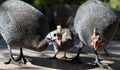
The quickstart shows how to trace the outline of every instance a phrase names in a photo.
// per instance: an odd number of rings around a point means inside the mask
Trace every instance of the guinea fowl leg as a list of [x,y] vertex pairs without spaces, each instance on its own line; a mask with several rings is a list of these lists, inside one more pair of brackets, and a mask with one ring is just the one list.
[[63,55],[64,59],[67,59],[66,55],[66,51],[64,51],[64,57]]
[[81,63],[82,63],[80,58],[79,57],[80,54],[84,44],[81,42],[80,42],[78,47],[79,47],[77,54],[75,57],[75,58],[72,59],[72,63],[78,63],[76,62]]
[[94,51],[96,56],[94,63],[99,66],[101,66],[100,60],[97,52],[98,51]]
[[10,58],[8,62],[5,62],[5,64],[10,64],[11,63],[19,65],[21,63],[25,64],[26,62],[26,60],[23,55],[22,48],[20,48],[20,56],[16,59],[13,57],[12,50],[9,44],[8,47],[8,48],[10,52]]
[[57,57],[56,57],[59,52],[57,51],[55,51],[55,56],[54,54],[53,59],[57,59]]
[[13,56],[11,47],[9,46],[11,45],[7,45],[8,47],[10,58],[8,62],[5,62],[5,64],[9,64],[12,63],[17,64],[16,61]]
[[54,52],[55,50],[55,56],[54,54],[53,59],[56,59],[56,57],[59,52],[58,47],[57,49],[58,45],[57,47],[56,43],[53,42]]
[[104,52],[105,56],[110,56],[106,48],[105,47]]
[[59,52],[59,50],[57,48],[56,44],[54,42],[53,45],[55,53],[53,57],[48,59],[57,59],[57,57],[56,57]]
[[96,65],[103,68],[108,68],[110,66],[106,65],[103,65],[100,61],[97,51],[94,51],[96,55],[95,62],[94,60],[94,65]]
[[64,56],[60,58],[66,60],[67,59],[66,54],[66,50],[64,50]]
[[23,51],[21,47],[20,50],[20,56],[17,57],[16,61],[23,64],[27,64],[25,63],[27,62],[23,54]]

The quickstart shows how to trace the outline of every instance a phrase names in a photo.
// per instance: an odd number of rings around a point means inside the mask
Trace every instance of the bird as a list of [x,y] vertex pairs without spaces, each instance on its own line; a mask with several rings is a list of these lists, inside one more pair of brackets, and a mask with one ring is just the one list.
[[75,58],[71,61],[82,61],[80,60],[79,59],[79,55],[81,51],[81,48],[85,45],[91,47],[94,51],[96,56],[94,64],[99,66],[102,67],[107,67],[101,63],[97,52],[105,48],[112,39],[116,32],[120,23],[119,18],[117,15],[117,13],[111,8],[105,5],[105,4],[98,0],[88,0],[79,7],[75,15],[74,21],[73,28],[76,34],[79,38],[81,41],[79,45],[79,49],[77,54]]
[[[32,50],[38,51],[42,51],[46,49],[48,45],[49,44],[45,43],[44,38],[47,34],[49,31],[49,24],[46,16],[41,12],[37,10],[37,9],[30,5],[20,0],[4,0],[4,1],[0,3],[0,34],[5,41],[7,45],[9,51],[10,59],[6,62],[4,63],[7,64],[11,64],[9,63],[18,64],[26,64],[27,61],[23,54],[23,50],[21,49],[26,48]],[[12,47],[14,47],[14,46],[19,48],[20,49],[20,53],[18,57],[16,58],[13,57]]]
[[50,44],[52,44],[55,52],[54,57],[53,55],[52,59],[57,59],[56,55],[57,57],[57,55],[60,51],[64,51],[64,56],[61,58],[67,59],[66,55],[66,51],[70,49],[68,48],[72,48],[74,43],[74,41],[73,37],[74,37],[71,31],[67,28],[61,28],[61,25],[58,25],[56,29],[48,33],[46,37],[45,36],[45,41]]
[[[76,12],[75,12],[68,18],[67,23],[66,25],[69,30],[74,34],[74,40],[77,40],[78,38],[76,31],[75,33],[74,24],[74,20]],[[103,50],[106,56],[109,56],[109,54],[106,48],[103,49]],[[81,53],[84,53],[86,52],[83,52],[81,49]],[[77,45],[76,46],[77,48]]]
[[66,54],[67,50],[68,50],[73,47],[74,43],[74,36],[72,32],[67,28],[62,28],[61,31],[61,45],[59,46],[54,46],[54,49],[55,53],[53,57],[54,59],[58,58],[56,57],[59,52],[62,51],[64,52],[64,56],[61,58],[66,59],[67,59]]
[[[49,25],[47,17],[41,12],[37,10],[37,9],[30,5],[20,0],[5,0],[1,3],[0,4],[0,35],[5,41],[7,45],[9,51],[10,57],[10,59],[6,62],[5,63],[5,64],[9,64],[11,63],[19,65],[20,64],[26,64],[27,62],[27,61],[23,54],[23,50],[21,49],[25,48],[36,51],[40,52],[45,50],[48,46],[48,44],[45,40],[45,38],[49,31]],[[62,38],[62,42],[61,46],[63,46],[68,40],[69,42],[69,35],[65,34],[70,32],[67,32],[69,31],[63,29],[62,34],[64,34]],[[20,49],[20,53],[18,57],[16,58],[13,57],[12,48],[13,46],[14,48],[14,46],[19,48]]]

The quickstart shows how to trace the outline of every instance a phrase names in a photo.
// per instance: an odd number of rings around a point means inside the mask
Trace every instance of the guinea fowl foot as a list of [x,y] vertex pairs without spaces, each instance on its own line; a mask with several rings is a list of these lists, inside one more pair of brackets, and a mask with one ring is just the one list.
[[99,62],[94,61],[94,62],[90,64],[92,65],[103,68],[107,69],[112,68],[107,64],[103,64]]
[[4,64],[10,64],[11,63],[11,59],[7,60],[9,61],[4,62]]
[[27,63],[20,61],[16,61],[15,59],[15,61],[11,59],[8,60],[8,61],[3,64],[13,64],[18,65],[25,64]]
[[61,59],[65,60],[69,58],[68,57],[64,56],[59,59]]
[[10,58],[7,62],[4,63],[6,64],[16,64],[17,65],[26,64],[28,60],[27,61],[24,57],[20,57],[15,59]]

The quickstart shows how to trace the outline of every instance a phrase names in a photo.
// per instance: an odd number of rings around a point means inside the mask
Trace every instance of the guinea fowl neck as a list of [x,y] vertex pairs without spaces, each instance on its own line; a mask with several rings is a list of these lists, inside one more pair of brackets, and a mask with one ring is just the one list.
[[48,43],[46,43],[43,39],[42,42],[41,40],[37,46],[36,47],[37,52],[38,51],[42,51],[46,50],[47,46],[48,48]]

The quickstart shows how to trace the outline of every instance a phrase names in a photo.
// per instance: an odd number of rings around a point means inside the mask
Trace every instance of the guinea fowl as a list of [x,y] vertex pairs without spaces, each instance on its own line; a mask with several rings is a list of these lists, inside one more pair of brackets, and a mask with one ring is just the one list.
[[66,51],[73,47],[74,43],[74,38],[72,37],[74,37],[72,33],[69,29],[66,28],[62,28],[64,29],[61,29],[61,37],[62,35],[61,40],[61,45],[59,46],[54,47],[55,54],[53,58],[56,58],[57,54],[61,51],[64,51],[64,55],[63,58],[66,59],[67,58],[66,55]]
[[[74,34],[74,40],[78,39],[77,33],[75,32],[74,25],[74,20],[76,13],[75,11],[68,19],[67,22],[67,26],[70,31]],[[106,48],[104,48],[104,52],[106,56],[109,56],[109,54]],[[81,53],[85,53],[82,51],[81,49]]]
[[[23,54],[22,49],[23,48],[25,48],[37,51],[42,51],[46,49],[48,44],[43,40],[44,38],[47,34],[49,30],[47,29],[49,29],[48,22],[47,18],[39,11],[30,5],[22,1],[18,0],[4,0],[0,5],[0,33],[3,38],[7,44],[7,46],[9,50],[10,58],[8,62],[4,62],[7,64],[12,63],[18,64],[22,63],[25,64],[26,62],[26,60]],[[14,46],[20,48],[20,55],[16,58],[14,58],[12,52],[12,47]]]
[[55,53],[54,57],[51,58],[56,59],[56,57],[59,52],[60,51],[64,51],[65,53],[64,52],[64,57],[62,57],[66,59],[66,50],[67,50],[72,47],[73,47],[73,45],[74,41],[72,32],[68,29],[66,28],[61,28],[60,24],[59,26],[58,24],[57,29],[54,30],[48,33],[49,34],[45,37],[45,41],[48,43],[53,45]]
[[79,59],[78,59],[81,49],[84,45],[89,46],[93,49],[96,55],[95,64],[101,67],[104,67],[104,65],[100,63],[99,57],[97,51],[101,50],[107,46],[107,45],[112,39],[115,33],[118,28],[118,26],[120,22],[119,17],[116,15],[118,15],[115,11],[104,4],[101,1],[97,0],[88,0],[88,1],[84,3],[84,4],[79,7],[76,13],[73,26],[74,26],[75,32],[78,36],[81,41],[79,45],[79,49],[77,55],[73,60],[74,61],[79,61]]
[[[20,63],[25,64],[26,62],[26,60],[23,54],[22,48],[25,48],[30,49],[35,51],[39,51],[39,52],[44,50],[48,47],[48,43],[45,40],[45,38],[48,33],[49,26],[47,18],[39,11],[33,7],[26,3],[22,1],[18,0],[6,0],[2,2],[0,6],[0,33],[4,40],[6,41],[8,49],[9,49],[10,57],[9,61],[4,63],[7,64],[11,63],[18,64],[22,64]],[[68,36],[69,31],[63,29],[63,31],[61,32],[63,35],[60,47],[63,46],[71,40],[71,38],[69,41],[69,34]],[[12,47],[14,46],[20,48],[20,55],[16,58],[14,58],[12,52]]]

